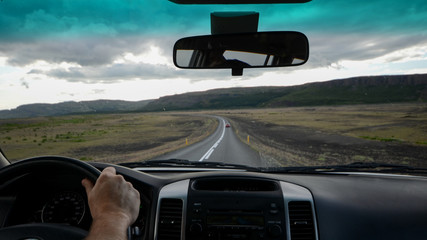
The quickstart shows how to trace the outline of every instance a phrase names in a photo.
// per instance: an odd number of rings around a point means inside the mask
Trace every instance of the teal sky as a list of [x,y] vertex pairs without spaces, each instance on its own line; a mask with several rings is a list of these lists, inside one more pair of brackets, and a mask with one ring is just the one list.
[[[20,42],[29,43],[36,42],[40,43],[41,39],[59,39],[63,41],[69,41],[83,38],[92,39],[89,44],[97,44],[93,39],[109,44],[118,38],[133,37],[137,36],[139,42],[159,38],[166,40],[164,49],[177,38],[193,34],[210,34],[210,23],[209,14],[213,11],[260,11],[259,31],[295,30],[304,32],[316,42],[316,36],[328,34],[336,39],[344,35],[351,34],[358,38],[369,37],[363,35],[372,35],[385,38],[408,35],[398,43],[384,39],[385,48],[395,49],[405,45],[411,45],[418,41],[425,41],[427,33],[427,4],[425,0],[400,1],[386,0],[363,1],[357,0],[317,0],[304,4],[276,5],[250,5],[246,6],[236,5],[229,6],[211,5],[204,6],[186,5],[178,5],[165,0],[66,0],[62,1],[54,0],[41,1],[37,0],[20,1],[16,0],[3,0],[0,4],[0,35],[5,49],[7,44]],[[15,58],[11,57],[10,61],[19,64],[27,64],[37,58],[36,56],[23,56],[18,53]],[[62,56],[46,56],[47,60],[58,61],[64,60]],[[88,61],[83,57],[80,64],[99,64],[95,61]],[[106,59],[108,53],[103,53],[100,59]],[[118,52],[113,51],[111,58]],[[79,61],[75,59],[65,60],[69,61]],[[52,52],[51,48],[45,52]],[[38,56],[43,59],[43,54]],[[101,60],[100,64],[106,64]]]
[[165,0],[66,0],[62,1],[54,0],[28,0],[24,1],[12,0],[3,0],[0,4],[0,31],[3,40],[10,38],[17,39],[32,38],[47,34],[69,37],[82,34],[106,36],[153,34],[178,33],[190,31],[209,33],[209,13],[213,11],[230,10],[240,11],[253,10],[261,12],[260,30],[285,30],[289,28],[309,31],[346,32],[399,33],[403,30],[410,33],[419,32],[426,32],[427,18],[427,3],[423,0],[400,1],[386,0],[362,1],[358,0],[317,0],[304,4],[276,5],[264,5],[260,7],[256,5],[243,6],[239,5],[224,6],[216,5],[199,6],[191,5],[178,5]]
[[[97,84],[97,93],[109,92],[99,84],[114,83],[139,80],[170,79],[176,78],[188,80],[192,83],[201,81],[231,79],[229,71],[206,71],[203,75],[198,71],[180,71],[172,66],[172,46],[177,39],[192,35],[210,34],[210,21],[209,14],[214,11],[256,11],[260,13],[259,31],[300,31],[306,34],[310,42],[310,60],[303,68],[286,70],[288,74],[303,70],[309,72],[316,69],[333,69],[338,77],[350,75],[348,62],[358,62],[358,68],[350,73],[361,75],[410,73],[426,71],[427,47],[427,0],[402,1],[398,0],[374,0],[370,1],[350,0],[314,0],[309,3],[301,4],[229,6],[213,5],[198,6],[192,5],[178,5],[164,0],[4,0],[0,4],[0,86],[20,86],[26,91],[30,91],[35,79],[51,78],[69,82],[87,84],[89,88]],[[245,86],[252,79],[265,75],[265,71],[248,70],[242,79],[233,79],[233,86]],[[130,53],[136,56],[143,55],[154,50],[159,57],[155,62],[123,60],[123,56]],[[371,67],[365,72],[360,66],[369,61],[382,62],[376,73]],[[18,104],[34,101],[33,98],[13,104],[4,104],[0,109],[12,107]],[[311,79],[311,81],[333,79],[335,75],[329,74],[321,79]],[[283,73],[283,69],[270,69],[271,74]],[[45,101],[60,101],[68,99],[59,97],[55,100],[49,98]],[[94,94],[93,98],[108,98],[108,95],[99,95]],[[67,96],[75,96],[71,93],[63,93]],[[168,92],[159,92],[159,96]],[[76,97],[69,100],[81,100]],[[42,61],[44,65],[36,64]]]

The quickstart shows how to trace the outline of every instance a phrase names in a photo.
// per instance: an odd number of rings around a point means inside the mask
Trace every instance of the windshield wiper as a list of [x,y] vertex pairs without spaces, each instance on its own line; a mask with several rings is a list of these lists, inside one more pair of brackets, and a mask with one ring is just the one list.
[[202,161],[204,162],[193,161],[182,159],[168,159],[166,160],[151,160],[139,162],[120,163],[119,165],[131,168],[142,167],[180,167],[203,168],[220,168],[245,170],[250,171],[261,171],[257,168],[243,165],[226,163],[220,162],[210,162]]
[[336,172],[363,172],[386,173],[413,174],[418,174],[427,175],[427,168],[421,168],[403,165],[392,164],[372,162],[354,162],[354,163],[342,165],[333,165],[317,166],[295,167],[289,167],[269,168],[264,170],[267,172],[296,173],[313,173]]

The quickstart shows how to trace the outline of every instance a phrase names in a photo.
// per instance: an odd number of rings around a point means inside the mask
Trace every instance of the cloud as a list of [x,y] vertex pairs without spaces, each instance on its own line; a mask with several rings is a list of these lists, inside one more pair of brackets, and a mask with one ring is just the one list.
[[105,94],[106,92],[106,90],[104,89],[94,89],[92,90],[93,94]]
[[[6,63],[15,66],[27,66],[39,61],[43,61],[54,66],[50,70],[34,68],[27,74],[39,74],[74,82],[83,82],[88,83],[125,81],[129,79],[189,78],[195,81],[207,79],[221,79],[230,77],[230,70],[197,71],[193,70],[179,70],[172,66],[172,48],[174,41],[181,37],[197,33],[209,33],[209,13],[213,11],[230,10],[254,10],[254,6],[182,6],[165,1],[151,0],[110,0],[72,1],[70,5],[65,1],[50,0],[46,1],[29,0],[24,3],[17,1],[2,1],[0,9],[0,55],[6,57]],[[307,4],[279,5],[265,5],[260,12],[260,30],[301,30],[307,34],[311,45],[309,62],[303,68],[307,69],[325,67],[340,68],[341,61],[362,61],[388,55],[390,62],[406,59],[403,55],[389,55],[391,53],[417,45],[426,45],[427,5],[424,0],[413,0],[409,3],[400,1],[378,0],[368,3],[358,0],[332,0],[330,1],[313,1]],[[165,62],[133,61],[125,59],[126,53],[138,57],[148,53],[153,46],[159,49],[159,58],[169,59]],[[261,75],[262,71],[245,71],[245,77],[249,78]],[[70,63],[74,67],[57,67],[63,63]],[[272,71],[294,71],[291,67]],[[420,52],[415,54],[422,55],[426,53]]]
[[427,45],[427,39],[421,35],[381,35],[360,33],[358,34],[339,35],[321,34],[314,35],[309,37],[311,46],[310,53],[309,65],[315,67],[326,67],[335,65],[342,61],[363,61],[389,55],[395,52],[419,46],[419,52],[400,52],[402,53],[386,60],[389,62],[397,61],[403,58],[414,57],[426,54],[426,49],[422,47]]
[[[28,74],[40,74],[55,78],[62,79],[73,82],[97,83],[95,82],[110,83],[137,79],[141,80],[156,79],[187,78],[195,82],[208,79],[215,80],[230,79],[230,70],[204,70],[202,75],[200,70],[180,70],[173,66],[172,59],[172,47],[174,40],[169,38],[143,39],[134,37],[132,38],[115,39],[94,40],[81,40],[80,44],[75,43],[68,46],[67,42],[58,42],[50,44],[44,43],[40,45],[29,45],[15,50],[14,58],[7,60],[15,64],[29,63],[33,56],[44,56],[43,60],[54,63],[68,62],[77,63],[70,67],[56,67],[49,70],[43,70],[35,68],[28,72]],[[317,34],[309,35],[310,46],[310,59],[303,69],[310,69],[324,67],[338,69],[342,68],[340,61],[363,61],[387,56],[383,61],[392,62],[419,57],[427,53],[427,49],[421,47],[427,45],[427,40],[418,35],[406,35],[399,36],[355,33],[346,35]],[[243,80],[259,76],[266,70],[245,71]],[[273,72],[290,72],[301,68],[291,68],[267,69]],[[418,51],[408,51],[404,50],[416,46],[420,46]],[[158,49],[153,52],[153,48]]]
[[27,89],[29,89],[29,84],[25,79],[21,79],[21,86],[23,86]]
[[136,63],[127,63],[125,64],[115,64],[106,66],[88,67],[74,67],[66,69],[54,69],[44,73],[48,76],[56,78],[65,79],[72,82],[77,82],[75,81],[91,83],[100,82],[108,83],[126,80],[129,79],[160,79],[172,76],[170,67],[165,65],[138,64]]
[[[178,69],[173,66],[162,64],[129,63],[128,63],[123,64],[116,64],[101,66],[75,67],[67,68],[58,68],[47,71],[33,69],[27,74],[42,74],[53,78],[66,80],[70,82],[99,83],[115,83],[130,80],[149,80],[156,79],[158,80],[179,78],[190,79],[195,82],[203,80],[223,80],[231,78],[231,70],[227,69],[226,70],[192,70]],[[252,73],[251,76],[258,76],[262,73]],[[203,75],[199,73],[203,71]]]
[[137,54],[148,50],[153,43],[162,44],[161,49],[167,49],[164,42],[168,42],[169,48],[171,53],[171,45],[169,41],[134,37],[127,38],[100,38],[78,39],[51,39],[42,41],[38,41],[30,43],[23,42],[13,43],[7,43],[0,45],[0,51],[3,55],[8,57],[7,63],[17,66],[24,66],[40,60],[50,63],[76,63],[82,66],[90,66],[103,65],[111,63],[125,53],[130,52]]
[[71,97],[74,97],[76,95],[74,93],[66,92],[61,92],[60,95]]

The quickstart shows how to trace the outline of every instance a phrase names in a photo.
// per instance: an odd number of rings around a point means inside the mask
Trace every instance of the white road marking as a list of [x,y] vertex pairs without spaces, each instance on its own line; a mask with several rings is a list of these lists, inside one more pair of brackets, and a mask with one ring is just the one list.
[[225,132],[225,121],[226,120],[222,119],[223,120],[223,124],[224,124],[222,133],[220,137],[216,142],[202,157],[199,161],[200,162],[202,162],[204,160],[210,159],[209,158],[216,148],[217,147],[218,147],[224,136]]
[[208,153],[206,157],[205,158],[205,159],[209,159],[210,155],[213,153],[214,149],[211,149]]

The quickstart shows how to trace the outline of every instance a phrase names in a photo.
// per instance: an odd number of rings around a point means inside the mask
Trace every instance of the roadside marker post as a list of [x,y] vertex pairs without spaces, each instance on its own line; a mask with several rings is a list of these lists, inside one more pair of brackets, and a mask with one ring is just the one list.
[[247,139],[247,143],[250,143],[250,136],[248,134]]

